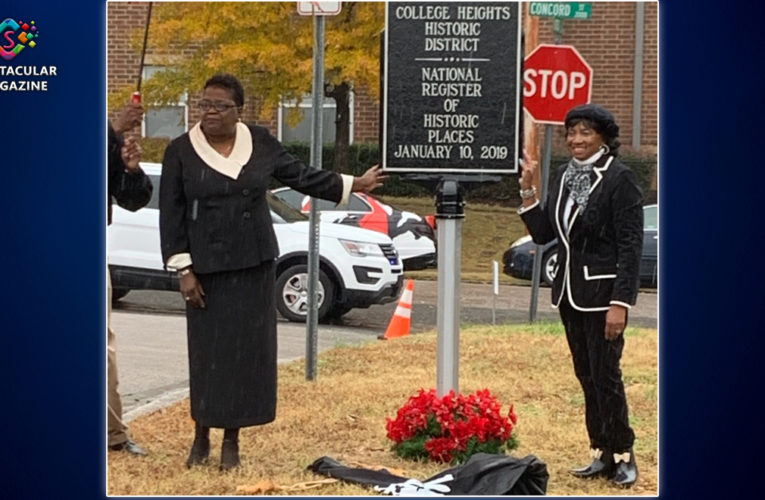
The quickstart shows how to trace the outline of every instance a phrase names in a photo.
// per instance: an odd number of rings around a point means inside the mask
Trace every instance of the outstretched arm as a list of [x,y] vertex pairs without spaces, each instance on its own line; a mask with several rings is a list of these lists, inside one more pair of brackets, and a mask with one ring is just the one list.
[[522,169],[519,181],[521,192],[522,204],[519,213],[535,243],[540,244],[544,244],[553,240],[556,236],[555,231],[549,219],[547,211],[549,203],[542,207],[541,205],[533,183],[537,168],[537,162],[532,160],[526,149],[524,149],[524,160],[521,166]]

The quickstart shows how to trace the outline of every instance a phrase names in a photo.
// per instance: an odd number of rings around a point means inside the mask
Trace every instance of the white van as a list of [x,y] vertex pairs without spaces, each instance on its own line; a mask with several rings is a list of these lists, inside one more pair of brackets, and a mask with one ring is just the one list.
[[[403,280],[403,267],[391,238],[378,232],[339,224],[320,223],[320,281],[318,285],[319,305],[319,318],[341,316],[353,308],[363,308],[396,300],[401,292]],[[147,206],[133,213],[114,205],[112,222],[107,231],[108,240],[107,253],[113,288],[113,297],[116,301],[133,289],[179,290],[178,280],[175,274],[164,270],[160,249],[158,197],[162,165],[155,163],[141,163],[142,170],[150,177],[154,187],[152,198]],[[305,321],[307,310],[307,262],[309,231],[308,218],[267,192],[268,199],[280,252],[276,268],[276,302],[279,313],[290,321]]]

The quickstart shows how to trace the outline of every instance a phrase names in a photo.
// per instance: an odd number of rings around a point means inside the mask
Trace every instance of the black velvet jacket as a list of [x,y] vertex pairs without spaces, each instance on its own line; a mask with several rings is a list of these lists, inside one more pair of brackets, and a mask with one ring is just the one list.
[[568,195],[562,180],[566,168],[565,164],[558,168],[545,203],[523,212],[521,216],[535,242],[542,245],[558,237],[558,269],[553,285],[552,294],[553,304],[558,306],[564,293],[568,294],[569,301],[574,308],[583,311],[604,311],[613,302],[629,305],[635,304],[639,287],[639,268],[642,250],[643,228],[643,197],[633,172],[612,156],[604,156],[594,164],[589,200],[583,214],[578,207],[573,212],[567,233],[563,228],[563,214]]
[[108,224],[111,224],[112,212],[112,199],[116,201],[119,206],[127,210],[136,211],[144,206],[150,201],[153,189],[151,181],[141,170],[134,172],[127,172],[121,157],[122,142],[115,132],[110,124],[108,124],[108,137],[107,152],[108,156],[107,187],[107,203],[108,211],[107,218]]
[[165,263],[172,255],[190,252],[195,273],[206,273],[244,269],[278,257],[279,251],[265,194],[272,176],[302,193],[338,202],[342,198],[343,184],[340,175],[333,172],[308,167],[285,151],[281,144],[263,127],[249,126],[253,142],[253,151],[248,163],[244,165],[237,179],[230,178],[213,169],[204,162],[194,150],[188,133],[177,138],[168,145],[164,156],[160,189],[160,231],[162,256]]

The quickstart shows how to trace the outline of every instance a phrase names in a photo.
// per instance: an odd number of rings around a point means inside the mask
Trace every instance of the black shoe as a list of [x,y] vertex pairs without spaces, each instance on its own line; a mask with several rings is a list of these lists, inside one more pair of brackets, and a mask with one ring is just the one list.
[[592,449],[590,454],[593,458],[593,462],[585,467],[570,469],[571,474],[579,478],[583,478],[588,479],[603,476],[611,476],[614,468],[613,458],[612,454],[604,450]]
[[617,455],[614,457],[614,461],[619,460],[615,465],[615,469],[611,479],[612,483],[623,488],[629,488],[636,482],[638,475],[638,471],[634,453],[632,449],[629,449],[628,456],[624,456],[626,453],[621,456]]
[[137,456],[146,456],[147,452],[140,446],[131,440],[128,439],[127,441],[114,445],[109,446],[109,449],[113,451],[124,451],[130,454]]
[[195,438],[188,458],[186,462],[187,467],[190,468],[195,465],[202,465],[207,463],[210,450],[210,443],[209,439]]
[[222,471],[227,471],[239,467],[240,465],[238,441],[234,440],[228,440],[224,439],[222,445],[220,469]]

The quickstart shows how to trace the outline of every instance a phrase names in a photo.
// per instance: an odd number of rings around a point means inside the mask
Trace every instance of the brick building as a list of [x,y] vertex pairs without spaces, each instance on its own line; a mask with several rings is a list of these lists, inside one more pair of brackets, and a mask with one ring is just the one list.
[[[141,56],[139,48],[147,18],[148,2],[108,2],[107,7],[107,92],[114,95],[127,89],[134,90],[141,70]],[[299,140],[308,141],[310,136],[310,96],[304,99],[300,106],[305,112],[302,122],[296,127],[289,127],[282,119],[287,107],[293,107],[295,103],[286,103],[265,120],[259,116],[260,104],[255,96],[247,96],[243,119],[266,127],[281,140]],[[357,89],[352,98],[351,142],[374,142],[378,141],[379,102],[362,89]],[[154,125],[150,122],[159,118],[156,111],[150,109],[146,114],[146,119],[142,132],[143,136],[176,136],[198,121],[199,114],[194,104],[198,96],[191,95],[174,110],[165,107],[164,120],[183,120],[184,127],[164,127],[160,125]],[[334,138],[334,120],[333,103],[328,100],[325,104],[324,122],[325,142]],[[152,48],[150,31],[148,48],[144,60],[143,77],[148,78],[157,68],[153,66],[157,58]],[[110,112],[114,113],[117,106],[110,106]],[[179,49],[181,58],[184,49]]]
[[[593,86],[592,101],[603,105],[613,111],[621,128],[622,144],[631,146],[634,123],[640,124],[638,148],[644,152],[655,154],[658,134],[658,2],[645,2],[640,10],[644,13],[644,43],[642,49],[642,92],[640,96],[640,114],[637,122],[633,113],[636,46],[638,7],[636,2],[591,2],[592,17],[588,20],[568,20],[564,22],[561,43],[574,45],[593,69]],[[140,51],[135,47],[145,25],[148,2],[109,2],[107,6],[107,82],[109,94],[135,87],[140,70]],[[356,89],[352,104],[353,116],[351,133],[353,142],[378,141],[379,104],[362,89]],[[148,113],[143,135],[160,135],[163,129],[162,120],[177,121],[180,125],[171,129],[170,135],[176,135],[198,120],[198,114],[193,105],[196,96],[192,95],[173,109]],[[267,127],[282,140],[303,139],[310,119],[307,113],[302,125],[293,130],[286,126],[281,119],[282,110],[276,110],[268,120],[255,119],[258,102],[251,96],[246,108],[249,119]],[[549,18],[538,18],[538,43],[553,43],[553,21]],[[146,53],[144,75],[151,73],[154,52],[150,49]],[[556,149],[563,149],[562,130],[554,134]],[[325,130],[333,128],[332,118],[335,113],[325,113]],[[522,11],[528,17],[528,2]]]
[[[635,65],[638,6],[638,2],[591,2],[592,17],[588,20],[564,20],[561,44],[574,46],[593,69],[593,89],[591,101],[612,110],[620,127],[620,139],[623,145],[632,146],[634,116],[633,111]],[[640,138],[637,147],[648,152],[656,152],[658,133],[658,2],[643,2],[644,28],[644,38],[642,50],[642,89],[640,111]],[[540,17],[538,30],[540,43],[553,43],[553,19]],[[557,148],[563,148],[562,131],[556,137]],[[523,12],[529,12],[527,3]]]

